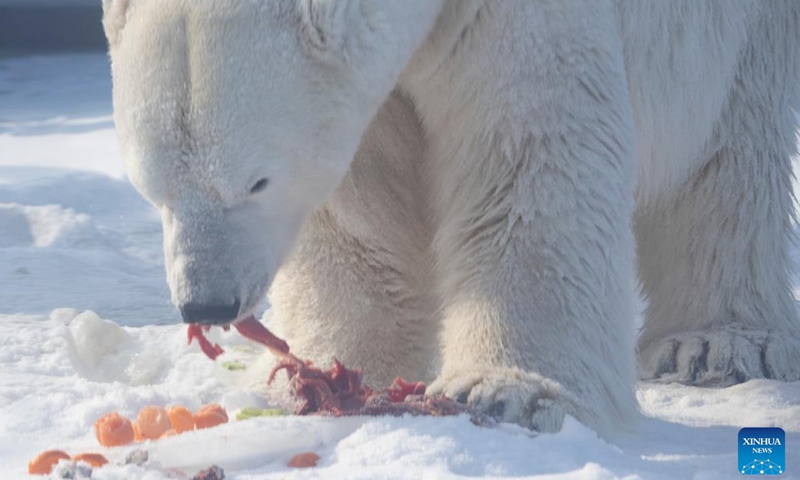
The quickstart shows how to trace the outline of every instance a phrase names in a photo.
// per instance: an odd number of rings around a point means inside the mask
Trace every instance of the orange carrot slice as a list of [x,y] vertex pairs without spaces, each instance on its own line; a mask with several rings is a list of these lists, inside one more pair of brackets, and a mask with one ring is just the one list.
[[193,430],[195,427],[195,420],[190,410],[182,406],[173,406],[167,409],[167,412],[171,426],[177,433],[182,433],[189,430]]
[[99,443],[104,446],[108,447],[126,445],[134,442],[134,431],[131,422],[126,418],[122,417],[116,412],[112,412],[97,420],[94,426],[95,434]]
[[98,468],[108,463],[108,461],[103,455],[95,453],[82,453],[71,457],[75,461],[81,461],[85,462],[89,464],[93,467]]
[[136,426],[141,437],[145,439],[157,439],[165,432],[170,429],[170,421],[166,410],[160,406],[145,406],[140,411],[136,420]]
[[28,467],[28,473],[34,475],[45,475],[50,474],[54,466],[62,459],[70,459],[69,455],[62,451],[56,450],[50,450],[41,453],[29,462]]
[[226,412],[219,404],[209,404],[200,408],[195,415],[195,427],[198,429],[203,429],[213,427],[228,422],[228,417]]

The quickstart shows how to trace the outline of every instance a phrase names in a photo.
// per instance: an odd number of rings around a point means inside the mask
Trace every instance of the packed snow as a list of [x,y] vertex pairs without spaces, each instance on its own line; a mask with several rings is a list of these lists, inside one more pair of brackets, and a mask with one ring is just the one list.
[[[636,430],[605,441],[571,418],[559,434],[537,436],[516,426],[476,427],[466,418],[312,418],[289,416],[250,419],[145,444],[108,449],[98,446],[91,428],[96,419],[111,410],[133,419],[142,406],[181,404],[193,409],[213,401],[225,406],[232,419],[239,408],[272,406],[284,399],[264,384],[272,361],[262,348],[233,333],[212,332],[211,337],[228,351],[216,362],[208,361],[196,345],[186,345],[186,331],[170,301],[163,270],[160,223],[157,213],[125,182],[112,122],[108,57],[88,54],[0,58],[0,328],[0,479],[26,478],[27,462],[42,450],[59,449],[72,453],[93,451],[105,453],[112,464],[93,471],[93,479],[148,479],[181,478],[216,463],[232,479],[310,478],[425,478],[504,477],[550,479],[737,479],[737,431],[742,426],[778,426],[787,431],[787,471],[782,478],[800,478],[800,384],[758,380],[724,389],[703,389],[670,384],[640,384],[638,395],[645,416]],[[286,467],[287,459],[301,451],[313,451],[322,456],[318,468],[300,470]],[[147,449],[150,461],[141,466],[119,464],[131,449]],[[222,365],[235,360],[247,368],[231,371]]]

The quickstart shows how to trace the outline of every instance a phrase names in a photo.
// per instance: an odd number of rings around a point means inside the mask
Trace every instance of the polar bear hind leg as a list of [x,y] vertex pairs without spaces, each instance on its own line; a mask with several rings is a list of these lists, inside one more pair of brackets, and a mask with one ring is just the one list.
[[795,121],[789,106],[797,105],[798,77],[798,36],[800,9],[788,2],[776,2],[753,34],[739,66],[739,72],[714,133],[720,145],[707,164],[676,192],[671,192],[641,206],[635,220],[639,252],[640,279],[649,303],[639,345],[642,378],[701,385],[728,385],[754,378],[771,378],[789,381],[800,380],[800,324],[791,291],[789,247],[793,212],[791,157],[795,150]]

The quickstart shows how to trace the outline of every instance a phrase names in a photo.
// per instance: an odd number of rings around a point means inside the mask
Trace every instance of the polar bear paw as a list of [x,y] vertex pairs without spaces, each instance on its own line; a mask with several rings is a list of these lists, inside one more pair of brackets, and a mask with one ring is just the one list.
[[515,368],[490,368],[454,372],[443,374],[429,386],[427,392],[431,394],[442,394],[477,410],[502,422],[516,423],[530,429],[544,433],[554,433],[562,428],[566,412],[561,403],[565,396],[559,384],[538,375]]
[[671,336],[649,343],[640,350],[642,379],[702,386],[728,386],[756,378],[763,378],[790,381],[800,380],[800,338],[790,335],[728,327],[711,331],[690,332]]

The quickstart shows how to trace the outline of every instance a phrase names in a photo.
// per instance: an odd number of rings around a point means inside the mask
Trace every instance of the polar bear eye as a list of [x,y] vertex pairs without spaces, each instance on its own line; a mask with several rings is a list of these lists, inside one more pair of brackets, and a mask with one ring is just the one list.
[[259,193],[265,189],[269,182],[270,181],[266,178],[262,178],[256,182],[250,190],[250,193],[253,194]]

